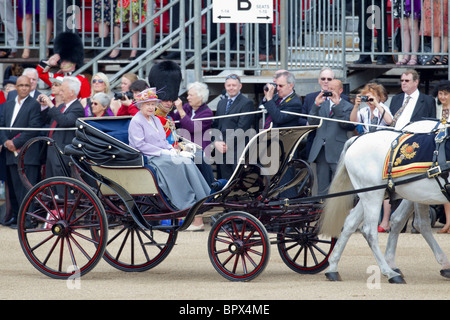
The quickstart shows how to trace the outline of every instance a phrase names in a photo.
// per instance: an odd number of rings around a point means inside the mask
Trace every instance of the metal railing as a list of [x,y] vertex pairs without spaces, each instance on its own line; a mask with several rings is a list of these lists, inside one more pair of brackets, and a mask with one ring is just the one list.
[[[427,34],[428,30],[448,35],[450,18],[441,14],[448,5],[448,0],[431,1],[437,4],[424,11],[425,1],[420,1],[420,19],[416,20],[407,16],[404,1],[398,0],[332,0],[274,0],[274,24],[213,24],[212,0],[183,0],[129,1],[135,4],[136,21],[116,18],[126,15],[127,9],[116,5],[115,10],[107,11],[116,4],[123,4],[122,0],[102,0],[100,7],[94,9],[94,1],[66,0],[55,0],[48,3],[53,6],[53,17],[48,17],[44,14],[28,15],[26,7],[18,7],[18,1],[1,0],[0,13],[3,21],[0,31],[0,48],[32,49],[39,50],[39,59],[47,57],[47,47],[53,47],[44,30],[52,28],[52,36],[65,29],[76,29],[81,36],[87,52],[91,51],[91,61],[80,71],[96,72],[114,48],[119,48],[125,57],[136,49],[141,54],[113,76],[113,82],[125,72],[145,73],[151,66],[154,60],[164,53],[178,54],[183,72],[192,68],[194,80],[201,80],[203,72],[218,72],[225,70],[244,70],[257,74],[264,70],[287,69],[294,71],[318,70],[326,66],[345,71],[348,65],[362,55],[368,55],[372,59],[387,55],[396,58],[405,55],[418,55],[419,63],[433,55],[448,56],[449,37],[437,36],[435,40]],[[412,37],[409,50],[404,32],[412,20],[418,22],[418,28],[413,29],[418,36]],[[47,1],[40,1],[38,9],[32,0],[31,12],[47,12]],[[26,26],[21,26],[21,17],[31,17],[31,22]],[[28,47],[24,38],[30,25],[32,29]],[[15,40],[11,40],[17,28],[19,32]],[[101,34],[102,26],[106,26],[108,30]],[[417,1],[413,1],[412,13],[418,10],[413,6]],[[47,18],[54,18],[49,25]]]

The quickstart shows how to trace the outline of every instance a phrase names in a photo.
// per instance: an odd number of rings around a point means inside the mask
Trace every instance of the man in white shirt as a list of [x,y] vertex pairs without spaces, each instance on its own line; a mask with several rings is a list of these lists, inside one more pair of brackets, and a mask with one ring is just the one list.
[[[14,226],[17,222],[17,218],[19,207],[27,192],[18,174],[18,154],[23,145],[30,139],[38,135],[39,131],[21,130],[14,130],[14,128],[35,128],[40,129],[42,125],[40,114],[40,107],[36,100],[30,97],[31,82],[29,78],[25,76],[20,76],[16,82],[17,94],[14,100],[9,100],[2,105],[0,120],[0,127],[10,127],[12,130],[0,130],[0,142],[5,153],[6,167],[6,181],[9,191],[9,198],[11,206],[11,216],[7,218],[4,224]],[[33,144],[28,151],[24,159],[24,168],[26,177],[32,185],[36,184],[40,179],[40,167],[39,148],[38,144]]]
[[401,76],[401,87],[403,92],[393,97],[390,104],[390,109],[393,116],[393,121],[391,125],[392,126],[399,130],[401,129],[410,122],[418,121],[424,118],[436,118],[436,104],[435,99],[428,95],[422,93],[418,90],[419,82],[420,82],[419,75],[413,68],[404,72]]

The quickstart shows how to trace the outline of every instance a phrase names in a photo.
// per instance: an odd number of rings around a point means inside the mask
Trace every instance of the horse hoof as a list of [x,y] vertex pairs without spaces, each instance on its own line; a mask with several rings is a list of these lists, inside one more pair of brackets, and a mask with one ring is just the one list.
[[342,281],[342,280],[338,272],[327,272],[329,273],[325,273],[326,278],[331,281]]
[[440,270],[441,277],[442,276],[446,278],[450,278],[450,269],[444,269]]
[[393,270],[393,271],[399,274],[400,274],[401,277],[404,278],[404,276],[400,269],[398,268],[394,269]]
[[399,284],[406,284],[406,281],[400,276],[395,276],[393,277],[388,280],[390,282],[388,283]]

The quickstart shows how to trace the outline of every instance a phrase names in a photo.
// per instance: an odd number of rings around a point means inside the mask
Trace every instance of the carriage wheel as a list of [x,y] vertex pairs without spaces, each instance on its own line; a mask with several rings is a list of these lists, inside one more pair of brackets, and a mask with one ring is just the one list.
[[142,230],[139,226],[132,220],[110,225],[109,234],[109,238],[104,256],[104,259],[112,266],[120,270],[130,272],[136,272],[145,271],[155,267],[165,259],[171,251],[176,242],[177,232],[172,228],[164,228],[164,226],[156,226],[150,230]]
[[215,222],[210,232],[208,240],[208,251],[210,259],[215,269],[224,277],[229,280],[236,281],[247,281],[253,279],[263,272],[269,260],[270,252],[270,244],[267,232],[261,222],[253,216],[244,212],[231,212],[224,215]]
[[[162,226],[159,221],[154,221],[152,230],[144,230],[137,225],[130,216],[125,217],[113,213],[108,214],[109,224],[109,238],[104,256],[104,259],[112,266],[120,270],[128,272],[139,272],[148,270],[155,267],[167,257],[175,245],[177,237],[177,233],[176,228]],[[144,215],[151,211],[153,207],[145,198],[135,201]],[[177,220],[172,220],[172,225],[176,224]]]
[[328,267],[328,259],[335,245],[336,239],[332,238],[326,238],[321,235],[319,236],[317,232],[317,221],[307,222],[302,226],[298,226],[292,227],[288,226],[283,228],[277,237],[277,246],[281,257],[287,266],[296,272],[303,274],[314,274],[322,271]]
[[[52,177],[37,184],[28,192],[21,206],[18,216],[18,231],[20,244],[26,256],[33,266],[46,275],[56,279],[66,279],[84,275],[94,268],[102,257],[105,250],[108,230],[106,215],[102,204],[96,195],[84,184],[74,179],[65,177]],[[92,230],[97,234],[95,238],[91,236]]]

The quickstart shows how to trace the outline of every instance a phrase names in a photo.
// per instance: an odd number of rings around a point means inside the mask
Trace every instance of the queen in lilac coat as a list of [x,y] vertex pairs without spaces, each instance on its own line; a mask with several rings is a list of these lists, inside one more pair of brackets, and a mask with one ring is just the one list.
[[169,201],[176,209],[180,210],[192,207],[195,203],[209,195],[210,189],[207,183],[192,160],[181,156],[166,139],[165,131],[159,119],[154,114],[159,99],[157,97],[153,88],[142,91],[136,98],[136,104],[140,110],[131,120],[128,131],[130,145],[144,154],[147,158],[147,162],[156,172],[156,176],[159,188],[163,191]]

